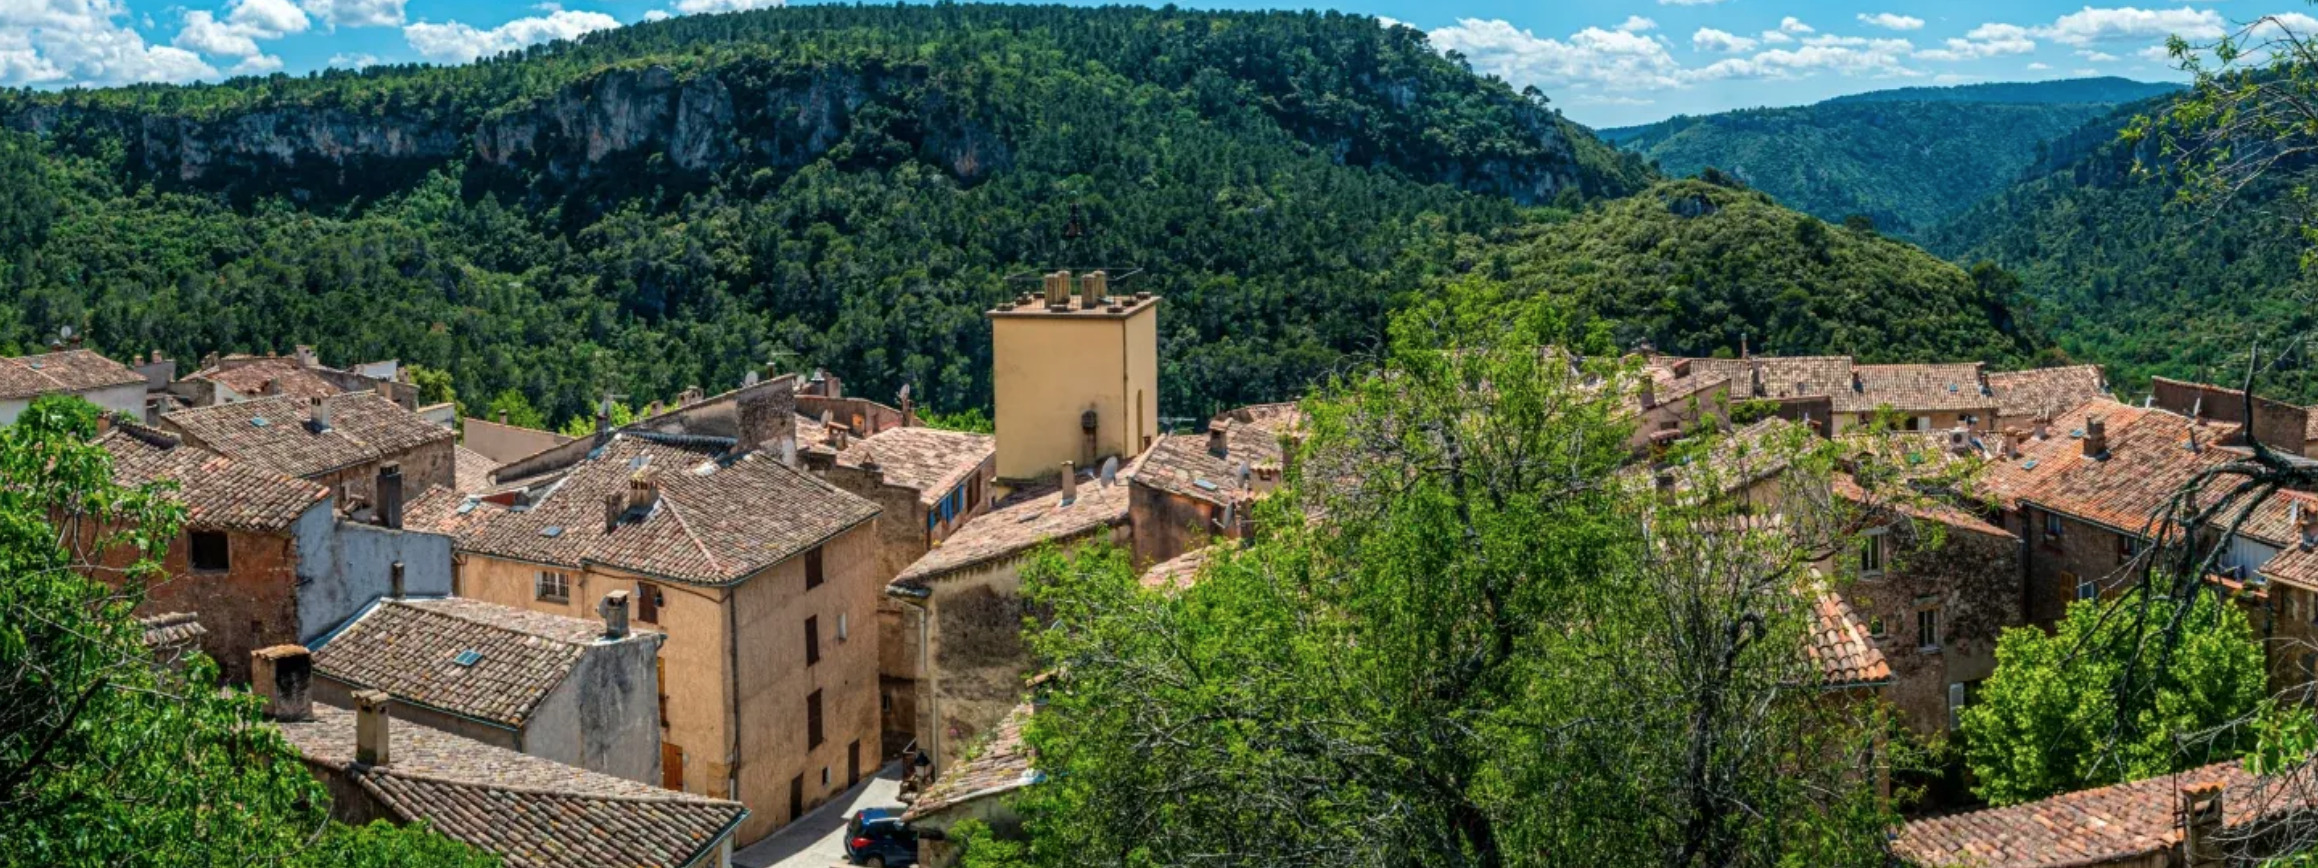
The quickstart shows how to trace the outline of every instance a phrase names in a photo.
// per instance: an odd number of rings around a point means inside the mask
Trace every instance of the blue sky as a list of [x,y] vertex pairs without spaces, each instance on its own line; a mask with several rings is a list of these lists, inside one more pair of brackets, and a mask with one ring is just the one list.
[[[2232,0],[2138,7],[2030,0],[1457,0],[1343,0],[1332,8],[1381,16],[1427,31],[1438,47],[1460,51],[1480,70],[1541,89],[1573,119],[1599,126],[1646,122],[1676,114],[1811,102],[1838,94],[1903,86],[2121,75],[2145,80],[2178,77],[2159,55],[2168,32],[2206,41],[2268,14],[2282,14],[2296,30],[2318,30],[2300,0]],[[778,0],[373,0],[0,0],[0,85],[47,87],[216,79],[236,74],[411,61],[459,63],[524,45],[669,15],[697,14],[778,5]],[[1312,5],[1308,0],[1226,1],[1221,6]]]

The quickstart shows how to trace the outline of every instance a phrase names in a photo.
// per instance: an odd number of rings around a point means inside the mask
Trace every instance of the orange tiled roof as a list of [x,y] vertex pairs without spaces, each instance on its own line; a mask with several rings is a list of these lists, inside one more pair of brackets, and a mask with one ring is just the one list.
[[294,523],[305,511],[328,498],[328,489],[318,484],[293,478],[184,442],[169,434],[124,423],[96,441],[112,455],[112,474],[118,484],[137,486],[165,481],[178,485],[176,495],[187,507],[186,523],[192,528],[278,531]]
[[1997,401],[1982,385],[1980,363],[1850,365],[1850,381],[1842,384],[1830,395],[1836,412],[1870,412],[1887,405],[1904,411],[1969,411],[1995,408]]
[[956,570],[1016,555],[1044,543],[1070,540],[1127,522],[1130,489],[1124,478],[1108,486],[1090,477],[1079,480],[1075,502],[1062,504],[1062,492],[1058,490],[1000,507],[973,519],[905,569],[894,580],[896,584],[928,582]]
[[[540,702],[566,679],[587,649],[604,636],[604,622],[517,609],[468,598],[385,600],[353,620],[312,651],[313,672],[365,689],[383,689],[397,699],[511,727],[522,727]],[[473,652],[472,663],[459,663],[460,656]],[[647,627],[630,635],[652,634]]]
[[2207,782],[2223,786],[2224,827],[2241,828],[2308,810],[2311,806],[2308,780],[2257,777],[2235,761],[2212,764],[2176,774],[2069,793],[2030,803],[1908,822],[1892,845],[1892,853],[1907,864],[1941,868],[2055,868],[2094,865],[2147,857],[2172,850],[2181,839],[2179,813],[2182,788]]
[[341,394],[342,390],[308,370],[295,359],[287,357],[261,357],[246,361],[231,360],[186,376],[185,380],[203,380],[223,386],[242,396],[251,397],[269,394],[267,387],[272,384],[271,394],[302,398],[318,398]]
[[652,786],[504,749],[402,720],[389,721],[389,764],[357,765],[355,712],[316,702],[310,720],[275,724],[311,767],[344,779],[379,801],[401,821],[427,820],[435,832],[500,855],[511,868],[671,868],[690,865],[730,834],[747,812],[742,804]]
[[1152,565],[1144,571],[1139,580],[1143,587],[1155,590],[1179,590],[1189,587],[1209,559],[1234,543],[1230,539],[1193,549],[1170,559]]
[[2057,413],[2107,393],[2104,374],[2098,365],[2078,365],[2013,372],[1995,372],[1987,375],[1988,383],[1998,402],[1998,414],[2004,417],[2032,416],[2041,413]]
[[[1995,498],[2005,509],[2017,509],[2022,502],[2130,532],[2138,532],[2181,486],[2201,471],[2234,459],[2230,453],[2214,446],[2236,429],[2221,423],[2200,423],[2165,411],[2129,406],[2104,397],[2082,402],[2057,416],[2046,439],[2028,439],[2020,448],[2020,457],[1991,459],[1972,483],[1977,492]],[[2088,418],[2104,419],[2108,444],[2105,458],[2086,457],[2084,439]],[[2194,431],[2201,448],[2188,448]]]
[[[714,439],[624,431],[542,488],[528,506],[513,509],[432,488],[407,509],[406,526],[450,534],[459,550],[530,562],[574,567],[590,562],[681,581],[715,585],[734,584],[877,516],[877,505],[755,451],[734,457]],[[606,528],[606,495],[627,493],[632,477],[647,470],[658,486],[658,503],[648,510],[627,512],[615,527]]]
[[974,473],[995,451],[994,436],[914,426],[893,428],[851,442],[835,459],[840,464],[857,468],[874,462],[887,483],[918,491],[920,504],[930,505],[939,501]]
[[[1874,503],[1916,519],[1932,521],[1955,528],[2007,539],[2017,539],[2016,535],[1955,506],[1933,500],[1886,498]],[[1836,495],[1856,503],[1865,504],[1869,502],[1868,492],[1849,475],[1840,474],[1832,477],[1831,484]]]
[[73,349],[20,357],[0,358],[0,399],[23,399],[45,394],[80,393],[112,387],[145,382],[145,378],[129,368],[90,350]]
[[243,461],[290,476],[309,477],[400,454],[430,443],[455,439],[451,430],[428,422],[372,391],[320,398],[330,410],[331,426],[322,430],[311,424],[315,399],[283,395],[167,413],[162,419],[200,444]]
[[460,493],[473,493],[482,491],[491,487],[490,473],[498,467],[499,463],[480,453],[459,444],[454,450],[454,486]]
[[1831,592],[1818,593],[1813,605],[1814,628],[1805,650],[1807,655],[1821,670],[1824,687],[1844,687],[1882,684],[1891,680],[1891,669],[1875,640],[1852,606],[1839,595]]
[[[1248,406],[1216,415],[1210,422],[1208,435],[1163,435],[1137,463],[1136,481],[1160,490],[1222,506],[1255,498],[1264,490],[1253,482],[1259,472],[1275,473],[1282,468],[1284,457],[1279,438],[1285,432],[1292,432],[1302,424],[1302,412],[1292,403]],[[1243,464],[1251,471],[1249,483],[1241,483],[1239,469]]]
[[908,807],[903,816],[904,821],[914,821],[966,802],[1004,794],[1040,782],[1044,778],[1033,766],[1034,755],[1023,739],[1023,730],[1036,707],[1030,702],[1024,702],[1010,711],[972,757],[953,764]]

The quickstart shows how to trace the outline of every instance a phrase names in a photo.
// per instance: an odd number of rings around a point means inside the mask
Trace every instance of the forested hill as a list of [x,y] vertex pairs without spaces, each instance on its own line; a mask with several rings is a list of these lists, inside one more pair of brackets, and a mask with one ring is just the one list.
[[[23,210],[55,215],[1,240],[16,268],[0,308],[0,342],[26,346],[72,323],[111,351],[281,350],[304,341],[335,361],[390,356],[450,369],[471,404],[514,387],[565,419],[608,390],[646,402],[694,385],[728,386],[768,360],[842,370],[862,393],[888,399],[905,382],[937,410],[988,404],[988,305],[1023,288],[1007,278],[1048,267],[1144,269],[1127,287],[1166,295],[1164,399],[1170,414],[1199,415],[1219,403],[1281,398],[1379,338],[1384,310],[1443,264],[1454,238],[1512,225],[1520,204],[1626,194],[1647,174],[1547,107],[1433,52],[1419,32],[1349,15],[967,5],[807,6],[643,24],[461,68],[399,67],[177,87],[12,95],[0,117],[41,137],[45,152],[13,176]],[[1065,244],[1074,207],[1084,236]]]
[[[1930,249],[1959,261],[1992,260],[2017,273],[2028,288],[2025,315],[2049,335],[2060,351],[2109,366],[2112,378],[2138,388],[2151,374],[2229,383],[2242,375],[2246,349],[2257,336],[2306,332],[2318,314],[2308,300],[2310,287],[2298,264],[2305,244],[2273,207],[2318,178],[2313,170],[2282,171],[2245,190],[2227,207],[2212,211],[2178,204],[2173,183],[2134,176],[2135,151],[2116,136],[2134,112],[2125,110],[2053,145],[2051,159],[2026,178],[1925,235]],[[2318,401],[2318,371],[2304,352],[2283,360],[2283,375],[2269,385],[2283,397]]]
[[1562,224],[1527,228],[1485,265],[1520,292],[1557,294],[1577,300],[1582,310],[1607,321],[1620,346],[1651,342],[1658,350],[1685,355],[1732,355],[1744,348],[1767,355],[1852,354],[1867,362],[1980,359],[1997,366],[2026,366],[2042,349],[2042,339],[2010,313],[2018,288],[2010,276],[1989,266],[1966,270],[1880,234],[1837,226],[1783,207],[1759,192],[1684,179],[1660,184],[1634,197],[1604,204]]
[[[1139,270],[1122,288],[1162,294],[1162,408],[1171,417],[1298,395],[1314,379],[1378,348],[1387,312],[1472,267],[1522,226],[1600,207],[1653,181],[1639,157],[1615,152],[1545,104],[1434,51],[1419,31],[1337,13],[1236,13],[943,4],[877,7],[814,5],[645,23],[459,68],[395,67],[195,86],[11,94],[0,99],[0,121],[23,133],[0,143],[0,351],[34,346],[69,323],[108,352],[280,351],[310,342],[331,362],[391,357],[449,371],[471,411],[512,389],[555,421],[583,414],[606,391],[642,404],[695,385],[726,388],[765,363],[842,371],[856,392],[887,399],[906,383],[933,410],[988,406],[988,308],[1042,268]],[[1991,325],[1876,314],[1895,300],[1859,299],[1891,348],[1986,346]],[[1889,299],[1953,286],[1899,283]]]
[[1649,126],[1604,131],[1604,136],[1652,160],[1668,175],[1691,175],[1711,166],[1770,194],[1788,206],[1837,222],[1853,214],[1870,217],[1884,232],[1913,237],[2008,184],[2039,159],[2041,143],[2065,135],[2112,110],[2115,101],[2171,88],[2113,78],[2081,81],[1943,88],[1917,88],[1847,97],[1802,107],[1746,110],[1673,119]]

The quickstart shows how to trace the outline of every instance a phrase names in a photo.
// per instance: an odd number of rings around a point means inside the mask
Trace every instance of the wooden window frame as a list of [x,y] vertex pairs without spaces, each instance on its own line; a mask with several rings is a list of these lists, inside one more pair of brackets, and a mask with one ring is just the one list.
[[805,617],[803,625],[803,632],[805,644],[805,666],[809,668],[817,664],[821,658],[818,625],[818,615]]
[[635,590],[637,601],[635,610],[637,622],[658,625],[660,617],[660,612],[664,605],[665,599],[660,587],[650,582],[638,581]]
[[[571,576],[559,570],[539,569],[534,573],[534,591],[536,600],[562,603],[569,602],[571,590]],[[550,577],[558,592],[549,594]]]
[[816,588],[823,584],[826,580],[823,547],[817,546],[805,552],[804,557],[805,589],[810,590]]
[[[229,573],[232,567],[231,536],[223,531],[190,530],[187,535],[187,562],[190,570],[199,573]],[[203,557],[204,550],[210,547],[204,544],[205,540],[214,543],[216,560],[211,561]]]
[[817,689],[808,694],[806,700],[808,748],[817,748],[825,742],[823,707],[823,692]]

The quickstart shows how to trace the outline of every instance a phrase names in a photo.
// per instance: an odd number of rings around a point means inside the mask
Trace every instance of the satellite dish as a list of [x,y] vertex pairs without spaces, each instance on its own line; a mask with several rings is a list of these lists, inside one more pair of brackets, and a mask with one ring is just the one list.
[[757,385],[761,381],[758,372],[752,370],[745,375],[742,383],[743,387],[751,387]]
[[74,336],[74,329],[69,325],[62,325],[59,330],[60,336],[68,340]]
[[1100,469],[1101,485],[1108,486],[1115,483],[1119,462],[1116,456],[1106,458]]
[[828,427],[833,424],[833,411],[829,409],[825,409],[821,415],[820,420],[821,426]]
[[900,388],[898,394],[899,398],[905,401],[909,399],[912,393],[910,385],[905,383]]
[[1237,480],[1243,488],[1246,486],[1249,480],[1251,473],[1250,466],[1244,461],[1237,463],[1235,473]]

